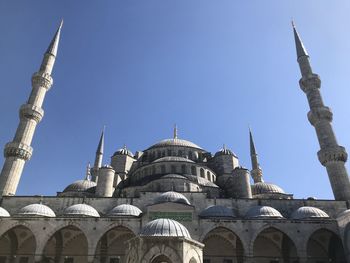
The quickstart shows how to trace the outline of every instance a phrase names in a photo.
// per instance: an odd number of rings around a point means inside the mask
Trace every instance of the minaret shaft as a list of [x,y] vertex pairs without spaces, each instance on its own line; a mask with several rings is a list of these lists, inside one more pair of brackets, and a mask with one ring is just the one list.
[[263,177],[262,179],[263,175],[262,170],[259,164],[258,157],[256,150],[254,141],[252,133],[250,129],[249,128],[250,146],[250,152],[251,162],[252,166],[251,175],[253,179],[254,183],[264,182]]
[[[15,195],[20,178],[26,161],[30,159],[33,150],[31,144],[37,124],[40,122],[43,117],[44,113],[42,106],[46,93],[52,85],[53,81],[50,74],[51,74],[55,61],[62,23],[61,23],[52,41],[48,50],[45,54],[39,71],[32,76],[32,90],[27,103],[22,105],[19,112],[20,121],[15,134],[13,141],[5,145],[4,153],[5,161],[0,176],[0,196],[7,195]],[[50,48],[52,46],[55,48]]]
[[334,196],[336,200],[350,200],[350,184],[347,171],[345,167],[345,163],[347,159],[347,154],[345,148],[341,146],[339,146],[331,124],[333,116],[330,108],[324,105],[320,91],[321,81],[318,75],[313,73],[307,53],[295,28],[293,26],[296,45],[297,49],[298,61],[302,77],[299,82],[301,88],[306,95],[310,109],[308,113],[308,118],[311,124],[315,128],[320,147],[321,148],[318,153],[318,158],[322,165],[326,167],[326,168],[333,192]]

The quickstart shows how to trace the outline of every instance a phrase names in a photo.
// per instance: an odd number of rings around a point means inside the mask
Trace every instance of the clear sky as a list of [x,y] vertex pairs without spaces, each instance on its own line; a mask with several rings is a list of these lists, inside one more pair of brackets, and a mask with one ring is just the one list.
[[18,108],[27,99],[31,89],[30,77],[39,67],[43,55],[62,17],[64,22],[57,59],[53,74],[54,84],[44,102],[45,116],[37,128],[33,141],[34,155],[25,167],[18,190],[19,195],[54,195],[70,183],[84,177],[87,161],[93,161],[101,129],[106,124],[106,139],[104,163],[109,163],[111,154],[125,144],[133,151],[142,150],[162,139],[171,137],[174,123],[178,125],[180,138],[187,139],[214,153],[225,144],[239,156],[241,165],[250,168],[248,130],[248,124],[252,127],[265,181],[276,183],[297,198],[313,197],[329,199],[333,196],[326,172],[317,159],[318,144],[314,129],[307,121],[308,103],[298,84],[300,75],[296,59],[293,35],[290,20],[294,19],[310,55],[314,71],[321,76],[324,101],[334,111],[334,127],[339,143],[350,151],[349,121],[350,73],[349,1],[297,0],[256,1],[208,0],[70,1],[25,0],[21,1],[0,1],[0,65],[1,85],[0,108],[0,147],[13,138],[18,122]]

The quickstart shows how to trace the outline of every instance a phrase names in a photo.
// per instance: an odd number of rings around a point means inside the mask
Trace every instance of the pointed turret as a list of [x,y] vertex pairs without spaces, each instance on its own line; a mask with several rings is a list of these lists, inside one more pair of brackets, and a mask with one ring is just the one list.
[[90,178],[91,174],[91,170],[90,163],[89,161],[86,169],[86,173],[85,180],[89,180],[90,182],[91,176]]
[[249,128],[250,147],[250,152],[252,168],[251,172],[252,178],[253,176],[254,183],[263,182],[262,175],[262,170],[260,167],[258,160],[258,156],[256,150],[254,141],[251,129]]
[[57,51],[60,38],[61,29],[63,25],[63,19],[62,19],[58,28],[48,48],[46,51],[47,54],[51,54],[51,55],[55,56],[57,55]]
[[94,168],[100,168],[102,166],[102,162],[104,150],[104,136],[105,130],[104,128],[101,134],[97,149],[96,151],[96,155],[95,159]]
[[176,123],[174,126],[173,137],[173,139],[177,139],[178,137],[178,129]]
[[302,77],[299,82],[300,87],[306,95],[309,104],[310,110],[307,115],[310,123],[315,128],[321,150],[318,151],[318,158],[321,164],[326,167],[328,175],[332,188],[336,200],[342,200],[346,201],[350,200],[350,183],[347,171],[345,165],[348,156],[345,148],[338,144],[332,125],[333,114],[330,108],[324,105],[320,90],[321,85],[321,81],[319,76],[313,72],[310,64],[309,57],[299,35],[296,30],[294,23],[292,23],[297,53],[297,59],[300,69]]

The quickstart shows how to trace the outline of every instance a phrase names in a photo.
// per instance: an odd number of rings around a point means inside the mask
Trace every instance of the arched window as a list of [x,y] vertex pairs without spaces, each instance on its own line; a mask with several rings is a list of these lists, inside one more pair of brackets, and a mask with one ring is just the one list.
[[166,169],[165,165],[161,165],[161,173],[164,174],[166,173]]
[[176,173],[176,166],[175,165],[171,165],[171,173]]
[[167,151],[167,155],[170,156],[172,155],[171,150],[169,148]]
[[183,151],[181,150],[178,151],[178,156],[182,157],[183,155]]
[[196,175],[197,174],[196,169],[196,167],[195,166],[191,166],[191,173],[192,175]]
[[200,175],[203,179],[205,177],[204,173],[204,169],[202,167],[200,170]]
[[207,179],[210,181],[212,181],[211,175],[209,171],[207,171]]
[[159,149],[157,152],[157,158],[160,158],[161,156],[161,151]]
[[191,161],[193,159],[192,152],[190,150],[188,153],[188,157]]

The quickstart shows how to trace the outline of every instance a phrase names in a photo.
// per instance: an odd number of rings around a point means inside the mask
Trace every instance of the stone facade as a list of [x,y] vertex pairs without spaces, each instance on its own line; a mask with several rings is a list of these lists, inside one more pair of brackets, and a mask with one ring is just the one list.
[[125,263],[256,263],[291,263],[350,262],[350,236],[349,181],[344,164],[347,158],[346,150],[337,144],[331,125],[332,115],[330,109],[324,106],[319,92],[320,82],[318,76],[312,73],[307,54],[294,27],[298,59],[302,74],[301,87],[307,96],[311,110],[308,116],[317,133],[321,148],[318,154],[320,161],[327,169],[336,200],[294,199],[292,194],[286,193],[275,184],[265,183],[251,131],[250,138],[252,170],[241,167],[237,156],[225,146],[214,154],[189,141],[179,138],[175,127],[173,138],[160,141],[144,150],[133,153],[125,146],[113,154],[110,165],[101,166],[104,150],[104,132],[100,138],[93,167],[88,166],[85,179],[74,182],[55,196],[14,196],[25,161],[33,154],[30,145],[36,125],[43,117],[42,104],[46,90],[52,85],[51,73],[57,51],[59,35],[61,25],[44,57],[43,65],[33,79],[33,90],[27,104],[20,108],[20,123],[13,141],[5,146],[5,162],[0,178],[0,262],[22,263],[27,262],[41,262],[78,263],[82,262]]

